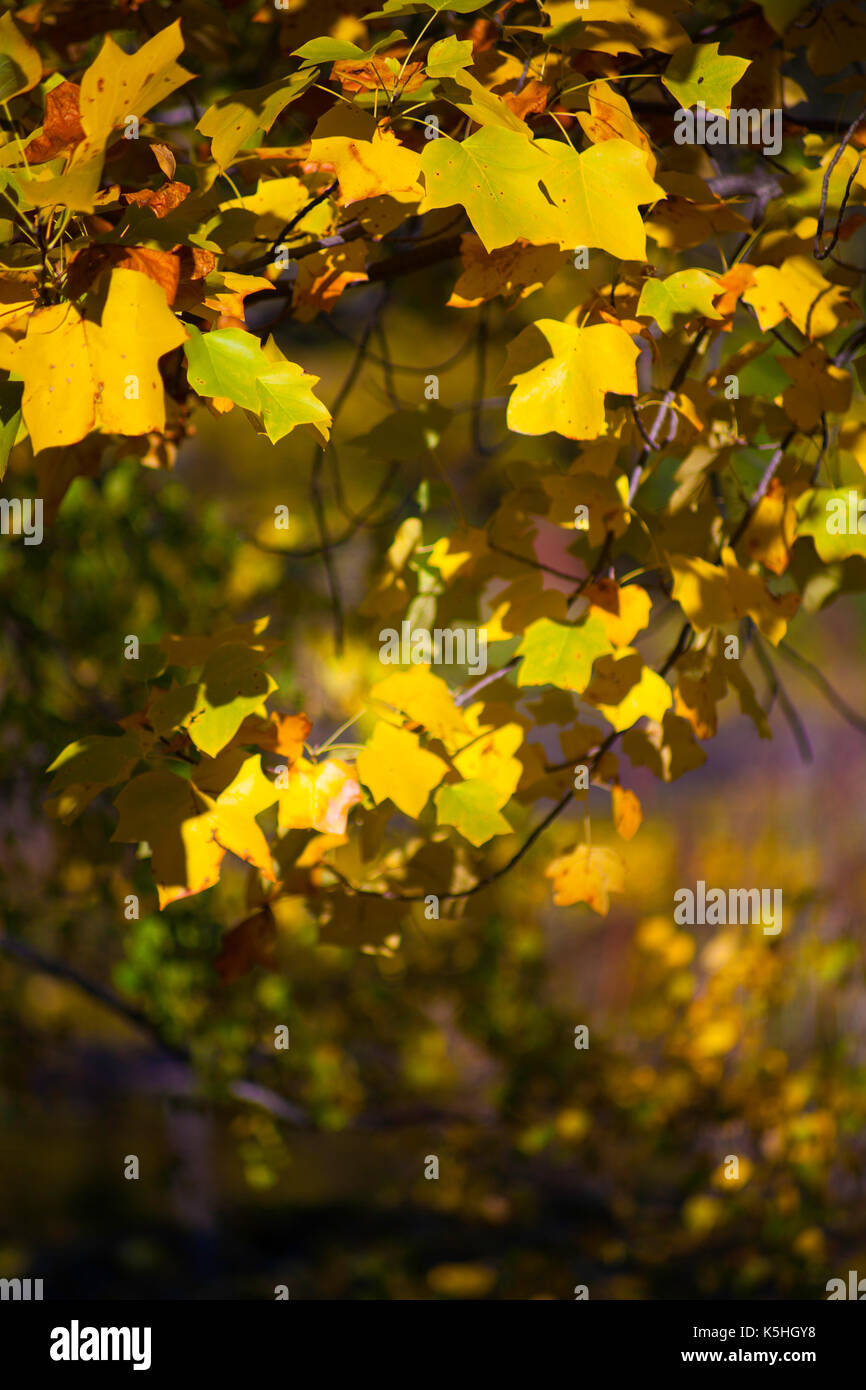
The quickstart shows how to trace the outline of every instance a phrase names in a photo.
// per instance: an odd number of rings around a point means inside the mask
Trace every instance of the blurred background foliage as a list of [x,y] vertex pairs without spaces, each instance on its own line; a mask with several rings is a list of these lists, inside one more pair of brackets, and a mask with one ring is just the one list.
[[[542,867],[574,831],[560,825],[502,881],[433,920],[403,915],[399,946],[374,955],[337,943],[295,897],[275,905],[278,932],[273,961],[228,982],[217,969],[223,921],[244,915],[246,873],[238,863],[209,891],[157,915],[150,873],[133,848],[109,843],[116,817],[107,794],[69,828],[44,817],[45,767],[73,734],[98,733],[141,702],[120,654],[126,633],[151,643],[167,632],[205,632],[267,613],[284,646],[271,665],[285,709],[307,709],[319,742],[355,713],[376,677],[378,619],[357,613],[401,518],[423,514],[429,540],[453,524],[453,497],[434,467],[406,473],[383,525],[362,527],[334,557],[347,605],[343,650],[336,652],[327,582],[320,563],[273,552],[273,507],[289,506],[291,549],[317,544],[309,503],[311,445],[294,435],[272,448],[234,414],[218,421],[201,409],[170,471],[121,456],[74,480],[40,547],[0,547],[0,677],[3,776],[0,841],[3,929],[66,968],[63,978],[0,958],[0,1185],[0,1275],[45,1277],[46,1297],[269,1298],[284,1283],[294,1298],[567,1298],[584,1282],[593,1298],[822,1298],[827,1279],[866,1267],[863,1191],[866,1080],[862,815],[866,746],[793,668],[786,686],[812,739],[813,761],[804,763],[776,710],[769,744],[730,707],[707,764],[671,786],[634,772],[646,822],[629,849],[629,888],[602,921],[583,907],[553,908]],[[422,409],[425,370],[439,369],[441,398],[454,412],[436,454],[475,524],[482,524],[499,499],[498,473],[511,461],[551,454],[551,440],[500,439],[470,401],[494,397],[502,347],[524,311],[487,311],[490,367],[472,352],[477,317],[442,308],[453,274],[439,267],[411,276],[387,307],[341,418],[341,436],[361,435],[398,403]],[[281,328],[282,350],[322,377],[321,398],[333,403],[381,287],[362,286],[347,294],[331,320]],[[673,926],[672,893],[700,877],[713,886],[774,885],[784,890],[785,931]],[[852,599],[792,625],[792,639],[855,708],[863,708],[864,604]],[[381,484],[385,461],[356,446],[340,453],[346,506],[361,509]],[[249,24],[250,6],[217,16],[202,2],[197,61],[217,63],[219,26]],[[290,49],[333,24],[342,6],[299,5]],[[231,83],[254,86],[268,29],[253,30]],[[123,1017],[80,986],[96,981],[141,1017]],[[146,905],[140,921],[124,922],[120,905],[131,891]],[[276,1114],[244,1082],[288,1098]],[[9,488],[27,493],[26,467],[13,459]],[[526,322],[548,313],[547,288],[525,309]],[[125,1155],[141,1158],[140,1181],[123,1180]],[[327,520],[337,533],[345,520],[331,490]],[[289,1027],[290,1049],[273,1051],[276,1026]],[[737,1183],[723,1176],[729,1154],[741,1160]],[[439,1157],[439,1181],[424,1179],[427,1156]],[[482,460],[477,431],[502,450]],[[574,1048],[578,1026],[589,1027],[589,1049]],[[375,355],[415,368],[393,374]]]

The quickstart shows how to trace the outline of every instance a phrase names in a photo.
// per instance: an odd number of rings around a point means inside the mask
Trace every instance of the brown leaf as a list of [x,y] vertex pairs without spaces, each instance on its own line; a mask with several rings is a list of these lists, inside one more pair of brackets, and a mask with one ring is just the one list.
[[204,279],[213,271],[216,265],[216,256],[212,253],[199,248],[180,245],[173,249],[179,260],[181,281],[186,282]]
[[276,929],[273,916],[269,909],[265,908],[250,917],[231,930],[224,936],[220,953],[213,963],[224,985],[231,983],[248,973],[256,964],[268,969],[275,969],[274,947],[276,940]]
[[70,261],[66,287],[71,298],[77,298],[86,291],[104,269],[108,267],[134,270],[147,276],[163,288],[168,303],[173,304],[177,292],[180,274],[180,260],[176,254],[142,247],[126,247],[115,245],[92,245],[82,249]]
[[[391,95],[397,84],[397,78],[381,56],[362,61],[344,60],[333,62],[330,77],[339,82],[344,92],[350,93],[378,89]],[[399,84],[402,93],[411,93],[422,85],[425,79],[423,64],[419,62],[408,63]]]
[[161,143],[154,143],[149,147],[161,170],[169,181],[173,180],[176,169],[176,159],[170,147]]
[[181,204],[190,192],[190,186],[181,181],[167,183],[157,190],[146,189],[130,193],[124,193],[123,197],[126,202],[141,206],[151,207],[158,218],[162,218]]
[[509,93],[504,96],[505,103],[519,118],[524,119],[527,115],[542,114],[546,109],[551,87],[535,79],[530,79],[520,91]]
[[31,140],[25,151],[28,163],[32,165],[49,160],[62,153],[71,151],[84,137],[84,132],[80,119],[79,99],[80,89],[78,85],[64,81],[47,94],[45,105],[45,117],[41,133]]
[[295,762],[301,755],[312,725],[305,713],[286,715],[272,712],[267,719],[257,716],[248,716],[243,722],[234,739],[235,744],[253,743],[262,749],[284,756],[289,764]]

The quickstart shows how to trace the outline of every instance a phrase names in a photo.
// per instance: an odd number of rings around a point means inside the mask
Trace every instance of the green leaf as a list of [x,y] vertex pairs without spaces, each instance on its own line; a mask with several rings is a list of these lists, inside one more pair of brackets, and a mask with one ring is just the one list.
[[302,70],[288,78],[257,89],[238,91],[214,104],[204,114],[196,127],[202,134],[211,139],[213,158],[221,169],[228,168],[241,148],[257,130],[269,131],[284,108],[304,92],[314,80],[315,72]]
[[185,345],[189,383],[199,395],[207,397],[226,397],[243,408],[255,412],[259,411],[259,399],[256,389],[256,375],[269,371],[272,365],[265,357],[258,339],[245,331],[233,328],[213,330],[205,334],[191,327],[189,339]]
[[47,769],[54,774],[49,789],[49,799],[46,803],[46,810],[66,824],[71,823],[100,792],[128,777],[141,757],[141,745],[136,731],[128,731],[119,737],[98,735],[88,736],[67,746]]
[[287,361],[273,365],[270,370],[257,378],[256,385],[265,430],[271,443],[276,443],[300,424],[313,424],[326,441],[331,417],[329,411],[315,395],[312,389],[318,378],[305,373],[299,365]]
[[189,341],[185,344],[189,383],[201,397],[225,397],[262,419],[269,439],[275,443],[300,424],[311,424],[326,440],[330,418],[328,410],[314,395],[312,389],[319,378],[305,373],[299,365],[291,363],[271,346],[266,354],[257,338],[241,329],[219,329],[203,334],[191,326]]
[[471,40],[458,40],[453,34],[433,44],[427,54],[425,65],[428,77],[435,79],[457,76],[459,72],[473,63],[473,45]]
[[854,555],[866,556],[866,496],[856,487],[847,487],[839,489],[816,489],[805,492],[796,500],[795,507],[798,517],[797,534],[812,536],[819,558],[827,565]]
[[591,678],[593,664],[597,657],[612,652],[613,648],[608,638],[603,624],[599,618],[592,616],[579,625],[564,625],[545,618],[536,620],[527,628],[516,654],[523,657],[517,680],[518,685],[553,685],[561,689],[583,693]]
[[233,737],[247,716],[256,713],[269,693],[276,688],[276,683],[261,667],[262,656],[241,642],[220,646],[207,660],[202,672],[195,706],[185,722],[192,741],[204,752],[215,757]]
[[437,13],[446,10],[461,14],[471,13],[483,7],[485,0],[387,0],[385,6],[380,10],[362,16],[364,22],[374,19],[390,17],[395,14],[419,13],[429,9]]
[[674,319],[676,315],[699,315],[715,320],[723,317],[713,306],[712,299],[724,290],[715,277],[700,269],[694,268],[674,273],[663,280],[651,278],[644,283],[636,311],[637,315],[653,316],[664,333],[668,333],[674,330]]
[[494,786],[479,779],[470,779],[462,782],[441,787],[435,794],[439,825],[452,825],[464,838],[477,847],[497,835],[510,833],[512,828],[498,809],[499,796]]
[[11,451],[21,425],[21,402],[23,391],[23,382],[10,381],[0,384],[0,480],[4,478]]
[[531,133],[525,122],[511,110],[501,98],[486,88],[467,72],[462,72],[456,81],[448,78],[440,83],[439,94],[480,126],[493,126],[515,131],[527,139],[531,139]]
[[405,40],[406,36],[402,31],[396,30],[379,39],[366,50],[347,40],[342,40],[326,36],[312,39],[293,52],[292,56],[301,58],[305,64],[321,64],[337,61],[364,61],[370,59],[380,50]]
[[538,185],[548,165],[527,133],[487,125],[460,143],[447,137],[431,141],[423,153],[421,168],[425,183],[425,198],[419,212],[460,204],[464,207],[487,252],[513,243],[521,236],[538,245],[559,239],[550,227],[556,212]]
[[750,65],[749,60],[734,56],[719,56],[719,43],[699,45],[688,45],[679,49],[670,59],[661,80],[685,110],[699,102],[709,109],[728,112],[731,102],[731,90]]

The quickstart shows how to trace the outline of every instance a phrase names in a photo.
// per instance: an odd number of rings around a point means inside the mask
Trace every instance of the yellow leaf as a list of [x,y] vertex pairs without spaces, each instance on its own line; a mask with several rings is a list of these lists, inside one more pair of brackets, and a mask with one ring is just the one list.
[[439,757],[422,748],[417,735],[380,720],[368,745],[357,757],[358,777],[369,789],[377,804],[388,798],[406,814],[417,818],[421,813],[433,788],[439,785],[448,770],[447,764]]
[[523,765],[514,755],[523,742],[524,733],[520,725],[512,722],[495,727],[481,725],[478,717],[484,705],[479,704],[466,711],[467,721],[475,735],[471,743],[453,758],[454,765],[465,779],[481,780],[494,788],[499,808],[508,801],[516,789],[523,772]]
[[162,288],[148,277],[130,270],[113,269],[99,322],[83,316],[73,304],[59,304],[35,311],[28,320],[27,334],[14,355],[14,371],[24,379],[22,410],[35,450],[77,443],[92,430],[135,436],[165,429],[165,397],[157,359],[186,340],[186,329],[168,308]]
[[406,672],[398,672],[377,683],[371,690],[371,697],[402,711],[412,722],[421,725],[448,746],[452,746],[454,738],[466,740],[471,734],[464,715],[455,705],[453,696],[444,680],[432,674],[428,665],[418,664]]
[[421,156],[400,143],[385,123],[379,123],[369,114],[349,109],[340,104],[329,111],[320,119],[313,133],[310,146],[310,162],[332,165],[339,182],[344,202],[350,203],[360,199],[416,189],[421,166]]
[[613,892],[623,893],[625,889],[625,865],[617,852],[606,848],[593,848],[581,844],[569,853],[554,860],[545,871],[545,876],[553,879],[553,901],[562,907],[582,902],[604,917],[609,912],[609,895]]
[[540,138],[534,144],[547,155],[549,162],[538,175],[556,207],[556,215],[550,224],[557,229],[559,245],[564,248],[597,247],[622,260],[646,261],[646,233],[638,205],[658,202],[665,197],[665,190],[653,180],[647,166],[647,153],[623,139],[611,139],[579,153],[568,143]]
[[287,772],[288,786],[278,791],[278,822],[281,833],[290,829],[313,829],[323,833],[341,835],[345,833],[348,813],[361,799],[360,787],[350,768],[342,760],[332,759],[316,764],[300,758]]
[[658,722],[673,705],[673,693],[666,680],[644,665],[640,654],[629,648],[622,648],[613,654],[599,657],[596,661],[592,681],[585,693],[585,698],[595,705],[618,732],[628,729],[642,716]]
[[756,267],[754,283],[743,295],[743,301],[754,308],[761,329],[765,332],[776,326],[787,316],[809,340],[826,336],[841,324],[859,316],[859,311],[851,302],[846,289],[827,280],[811,258],[796,254],[786,259],[780,267],[765,265]]
[[[604,400],[607,392],[636,396],[637,390],[635,363],[640,351],[627,332],[615,325],[604,324],[581,328],[545,318],[524,330],[509,346],[507,367],[513,389],[507,408],[507,427],[518,433],[537,436],[553,430],[570,439],[594,439],[606,431]],[[527,370],[528,362],[536,362]]]
[[797,517],[789,492],[779,480],[774,477],[769,486],[766,494],[760,501],[745,533],[743,542],[752,557],[776,574],[782,574],[788,567],[791,547],[796,537]]
[[729,622],[733,615],[724,572],[718,567],[700,558],[683,555],[673,555],[669,558],[674,580],[672,595],[680,604],[686,616],[695,628],[700,631]]
[[620,837],[626,840],[631,840],[639,828],[643,818],[640,801],[635,793],[618,785],[614,785],[612,789],[612,813],[615,828]]
[[594,145],[613,139],[623,139],[642,150],[646,157],[647,172],[651,176],[655,173],[656,165],[648,137],[632,116],[627,100],[605,81],[596,81],[588,90],[590,113],[578,113],[577,118],[584,132]]
[[85,72],[81,80],[80,103],[81,123],[91,145],[97,147],[103,146],[114,129],[130,114],[140,118],[194,75],[173,61],[184,51],[179,20],[152,36],[135,54],[128,55],[107,35],[96,59]]
[[628,646],[638,632],[646,628],[650,617],[652,601],[648,592],[636,583],[621,587],[613,580],[602,577],[584,589],[583,595],[590,603],[590,615],[595,615],[600,619],[612,644],[617,647]]
[[463,234],[461,241],[461,257],[464,269],[448,301],[448,307],[474,307],[499,295],[513,296],[515,301],[523,299],[547,282],[565,263],[565,253],[556,246],[536,246],[521,240],[488,253],[477,235]]
[[31,89],[38,83],[42,75],[42,62],[39,52],[27,39],[18,27],[11,13],[6,12],[0,18],[0,56],[4,60],[0,78],[0,100],[9,101],[15,96]]

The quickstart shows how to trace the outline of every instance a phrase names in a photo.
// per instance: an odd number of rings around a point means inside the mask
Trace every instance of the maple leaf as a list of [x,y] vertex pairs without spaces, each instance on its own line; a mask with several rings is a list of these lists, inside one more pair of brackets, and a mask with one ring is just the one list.
[[440,782],[448,770],[447,764],[439,757],[422,748],[418,736],[380,720],[367,746],[357,757],[357,771],[360,779],[370,790],[377,804],[389,797],[400,810],[414,817],[419,816],[431,792]]
[[630,727],[642,717],[647,717],[654,721],[660,721],[665,713],[673,704],[673,693],[665,679],[644,665],[640,654],[628,648],[621,648],[615,654],[603,655],[595,662],[592,679],[584,692],[584,698],[596,706],[616,731],[621,732]]
[[784,637],[788,622],[796,612],[800,602],[799,594],[792,593],[776,596],[770,594],[762,578],[741,569],[729,547],[722,551],[723,566],[716,566],[698,557],[671,555],[669,560],[674,578],[672,594],[696,629],[701,630],[723,625],[748,614],[755,622],[761,632],[775,645]]
[[484,248],[479,238],[471,234],[464,234],[461,239],[461,257],[464,268],[447,303],[449,307],[474,307],[499,295],[513,295],[515,300],[525,298],[548,281],[565,263],[565,255],[557,246],[536,246],[520,241],[489,253]]
[[163,289],[147,276],[125,269],[113,269],[99,320],[83,315],[69,302],[35,310],[28,319],[26,338],[16,345],[9,362],[24,382],[22,410],[36,452],[50,447],[75,443],[97,427],[108,433],[142,435],[165,427],[165,399],[157,359],[186,340],[186,329],[167,307]]
[[541,173],[547,168],[536,143],[515,130],[486,125],[462,142],[447,140],[431,140],[420,159],[425,191],[419,212],[461,204],[464,208],[486,251],[491,252],[521,238],[536,245],[559,240],[555,212],[540,186]]
[[46,94],[43,127],[28,141],[25,151],[27,163],[34,164],[50,160],[59,154],[71,151],[86,137],[80,116],[80,87],[74,83],[63,81]]
[[[630,336],[618,326],[605,324],[581,328],[544,318],[523,331],[509,346],[506,370],[514,388],[507,407],[507,427],[521,434],[536,435],[554,430],[570,439],[594,439],[605,430],[604,399],[608,392],[637,395],[636,361],[640,351]],[[539,362],[545,341],[550,355]],[[534,359],[537,365],[525,368]]]
[[301,758],[288,770],[286,787],[278,792],[278,824],[281,832],[291,829],[311,829],[328,834],[345,834],[348,813],[361,799],[361,788],[350,767],[340,759],[328,759],[315,764]]
[[40,81],[42,74],[42,61],[38,51],[26,38],[10,13],[6,12],[0,18],[0,102],[7,102],[14,97],[31,89]]
[[590,113],[577,112],[577,118],[585,134],[595,144],[614,139],[623,139],[641,149],[645,154],[647,171],[652,178],[656,169],[656,161],[646,134],[633,118],[631,110],[625,97],[605,81],[597,81],[590,86],[587,93],[590,109]]
[[605,917],[609,910],[611,893],[625,892],[625,866],[619,854],[611,849],[579,845],[568,854],[554,859],[545,870],[545,876],[553,879],[553,901],[561,907],[583,902],[600,915]]
[[445,681],[432,674],[428,665],[416,664],[407,672],[396,673],[375,684],[370,691],[371,698],[400,710],[414,723],[423,726],[435,737],[440,738],[449,748],[455,738],[471,736],[465,716],[457,707]]
[[523,657],[518,676],[518,685],[555,685],[561,689],[582,692],[589,683],[595,659],[611,651],[611,645],[601,622],[593,617],[571,627],[542,617],[528,627],[516,654]]
[[750,60],[738,57],[719,55],[719,43],[682,46],[670,59],[660,79],[684,109],[700,103],[711,110],[720,110],[727,114],[731,104],[731,90],[750,66]]
[[338,180],[344,201],[348,203],[382,194],[416,190],[421,166],[421,156],[398,141],[386,122],[377,122],[374,117],[354,109],[338,110],[334,108],[320,119],[313,132],[310,145],[310,160],[320,166],[325,165],[332,167]]
[[641,805],[639,800],[635,793],[616,784],[612,789],[612,813],[614,825],[617,833],[621,838],[628,840],[633,839],[643,820]]
[[107,34],[95,60],[83,73],[80,90],[80,116],[83,129],[91,146],[100,148],[129,114],[140,118],[194,76],[174,61],[183,51],[180,21],[176,21],[152,37],[133,54],[126,54]]
[[647,626],[652,606],[650,595],[637,583],[622,587],[610,579],[600,578],[584,588],[583,596],[589,603],[589,615],[599,619],[611,643],[616,647],[628,646],[636,634]]
[[594,145],[580,153],[564,142],[540,139],[534,144],[550,161],[539,176],[557,211],[547,224],[556,228],[559,246],[571,248],[582,246],[600,248],[623,260],[646,260],[646,234],[639,207],[665,198],[665,190],[650,177],[646,151],[625,140],[616,138]]
[[217,102],[206,110],[198,123],[197,129],[210,140],[213,158],[221,169],[226,169],[232,164],[237,154],[257,130],[268,132],[282,111],[308,89],[315,77],[315,73],[302,71],[261,88],[237,91]]
[[441,786],[434,796],[439,824],[453,826],[469,842],[478,847],[497,835],[511,833],[511,826],[499,811],[499,799],[495,788],[479,778]]
[[299,365],[287,361],[277,349],[265,350],[257,338],[243,330],[228,328],[212,330],[205,335],[192,328],[186,347],[189,382],[199,395],[227,399],[247,410],[262,416],[266,431],[272,443],[282,438],[298,425],[310,425],[326,439],[331,416],[312,391],[319,379],[306,373]]
[[859,316],[859,310],[851,303],[846,289],[827,280],[811,259],[800,255],[787,257],[781,266],[763,265],[756,267],[753,285],[743,293],[742,300],[754,308],[762,331],[774,328],[787,317],[810,339],[826,336],[840,324]]
[[724,315],[713,306],[713,299],[722,293],[723,287],[717,279],[703,270],[690,268],[673,274],[663,280],[649,279],[644,284],[636,310],[637,315],[647,315],[655,318],[661,330],[666,333],[673,332],[675,315],[690,317],[696,315],[712,319],[721,319]]

